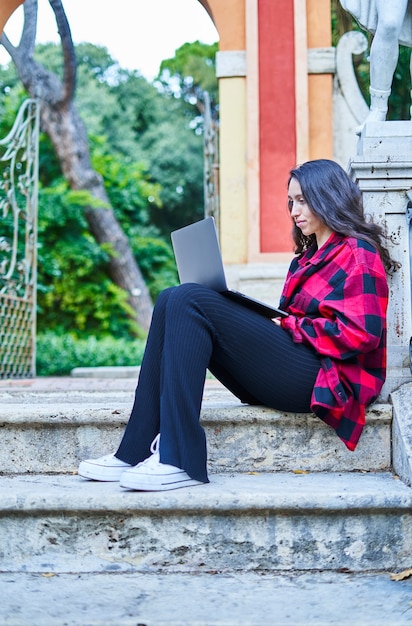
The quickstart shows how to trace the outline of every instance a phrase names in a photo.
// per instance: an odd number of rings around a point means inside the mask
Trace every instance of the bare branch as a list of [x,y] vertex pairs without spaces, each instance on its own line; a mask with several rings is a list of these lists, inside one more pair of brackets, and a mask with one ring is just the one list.
[[12,45],[10,41],[4,32],[3,33],[0,37],[0,43],[10,55],[12,57],[16,50],[16,48]]
[[67,19],[61,0],[49,0],[50,5],[55,15],[56,22],[61,41],[64,64],[63,92],[64,103],[68,103],[73,99],[75,89],[77,64],[70,26]]
[[54,13],[61,40],[63,54],[64,76],[62,84],[54,73],[49,72],[34,60],[34,53],[37,25],[38,4],[36,0],[24,0],[24,19],[22,33],[19,44],[14,47],[4,33],[0,39],[0,43],[3,44],[15,64],[22,82],[30,95],[52,102],[56,105],[63,106],[70,105],[73,99],[76,79],[76,57],[70,29],[61,0],[49,0]]
[[25,0],[23,5],[24,13],[24,20],[22,34],[18,47],[20,53],[26,56],[32,57],[34,52],[37,28],[37,21],[38,7],[37,0]]
[[32,58],[35,44],[37,25],[37,0],[26,0],[23,5],[24,15],[23,28],[19,44],[14,47],[4,32],[0,39],[0,42],[16,63],[23,58],[27,59]]

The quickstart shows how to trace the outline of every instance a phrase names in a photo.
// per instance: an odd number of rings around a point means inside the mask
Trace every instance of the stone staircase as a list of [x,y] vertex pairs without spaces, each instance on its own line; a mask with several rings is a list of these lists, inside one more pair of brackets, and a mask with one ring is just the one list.
[[[0,623],[9,625],[92,624],[244,625],[323,624],[412,624],[412,581],[393,582],[388,573],[412,568],[412,489],[393,470],[392,432],[400,449],[408,439],[401,421],[393,419],[394,409],[401,413],[410,396],[404,389],[393,404],[376,404],[368,410],[367,425],[356,452],[349,453],[333,432],[313,415],[295,415],[241,404],[214,380],[206,383],[201,419],[208,439],[210,485],[160,493],[144,493],[124,491],[115,483],[97,483],[81,479],[76,472],[79,461],[115,450],[132,406],[135,379],[70,379],[0,383],[0,527]],[[409,473],[404,453],[394,465]]]

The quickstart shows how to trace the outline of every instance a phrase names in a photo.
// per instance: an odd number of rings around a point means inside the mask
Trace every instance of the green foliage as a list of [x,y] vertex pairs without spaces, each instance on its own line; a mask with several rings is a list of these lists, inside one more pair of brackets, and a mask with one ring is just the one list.
[[411,81],[410,67],[411,49],[404,46],[400,46],[399,58],[393,79],[391,95],[389,99],[388,119],[395,120],[410,120],[411,90],[412,86]]
[[[163,289],[178,282],[176,267],[169,237],[165,240],[159,236],[159,231],[152,217],[156,210],[162,211],[162,201],[161,197],[164,193],[161,183],[152,182],[155,177],[155,170],[152,170],[150,180],[144,164],[140,162],[127,162],[111,155],[105,154],[103,145],[103,150],[94,149],[93,163],[97,170],[103,175],[107,192],[118,219],[127,235],[134,254],[154,300]],[[168,172],[168,168],[164,168],[164,172]]]
[[156,82],[166,94],[174,98],[178,98],[185,108],[186,115],[191,118],[190,126],[198,134],[203,134],[203,127],[205,110],[208,109],[211,119],[217,122],[219,117],[219,96],[218,83],[216,75],[216,55],[218,48],[218,44],[209,45],[196,41],[192,43],[187,43],[180,47],[173,58],[162,61],[158,78]]
[[[192,43],[186,43],[176,50],[175,57],[165,60],[161,63],[158,80],[165,92],[175,97],[183,99],[189,113],[193,116],[193,112],[197,107],[197,115],[203,112],[204,98],[204,91],[209,94],[213,119],[218,119],[218,83],[216,75],[216,64],[215,59],[218,48],[218,43],[209,45],[196,41]],[[201,124],[202,121],[200,117],[197,121]]]
[[150,203],[150,219],[161,231],[167,238],[171,230],[184,226],[191,222],[201,218],[204,213],[203,198],[203,157],[202,138],[190,132],[183,120],[170,120],[161,123],[149,130],[141,140],[141,146],[151,165],[150,171],[152,180],[158,184],[160,189],[160,204]]
[[69,334],[59,336],[49,331],[38,335],[37,340],[37,356],[36,360],[37,376],[57,376],[69,374],[73,368],[80,367],[137,366],[141,364],[145,345],[145,340],[112,339],[112,337],[98,338],[90,336],[86,339],[77,339]]
[[178,276],[174,256],[170,245],[158,238],[144,237],[133,237],[131,240],[132,247],[142,272],[146,279],[150,289],[151,297],[155,300],[161,291],[168,287],[178,284]]
[[3,95],[9,95],[12,90],[17,91],[23,92],[24,91],[17,74],[17,72],[13,63],[9,63],[8,65],[4,66],[0,65],[0,93]]
[[38,305],[38,326],[39,332],[52,328],[59,333],[71,333],[79,337],[95,334],[127,337],[139,331],[129,317],[131,313],[127,300],[127,294],[115,285],[110,279],[107,272],[108,253],[99,246],[89,232],[82,208],[82,204],[85,198],[77,193],[70,192],[65,181],[61,179],[47,189],[40,188],[39,195]]
[[[134,236],[137,224],[141,235],[144,220],[158,229],[147,232],[148,236],[161,235],[169,244],[171,231],[203,216],[203,141],[201,135],[195,133],[199,111],[190,104],[190,112],[183,98],[173,97],[167,89],[160,92],[137,72],[123,70],[103,54],[102,68],[98,69],[100,60],[99,47],[83,43],[81,51],[76,47],[79,63],[76,102],[85,121],[92,141],[93,161],[96,168],[103,176],[110,199],[116,211],[116,215],[130,237]],[[122,159],[124,176],[129,179],[119,185],[113,182],[113,158],[118,164]],[[139,182],[138,195],[133,187],[133,175],[137,171],[145,176],[146,185],[153,184],[149,192]],[[201,44],[196,52],[214,59],[215,47]],[[129,207],[139,203],[140,218],[134,211],[133,220]],[[213,64],[210,70],[214,77],[215,89],[217,94],[217,84]],[[139,200],[139,196],[144,200],[143,205]],[[115,175],[120,180],[120,172]]]
[[[164,81],[160,91],[137,72],[124,70],[112,59],[105,48],[86,43],[76,46],[78,69],[76,104],[88,130],[95,168],[103,175],[110,198],[123,227],[126,225],[122,216],[126,192],[133,196],[131,180],[120,191],[118,185],[112,185],[110,172],[114,166],[110,159],[122,162],[123,171],[137,167],[146,174],[146,181],[154,185],[151,192],[143,195],[145,207],[140,203],[140,211],[147,211],[146,217],[157,229],[157,234],[169,241],[170,231],[197,219],[203,215],[203,141],[201,135],[197,134],[199,114],[197,107],[186,102],[185,98],[176,98]],[[180,66],[187,59],[186,68],[193,67],[198,54],[200,67],[191,81],[197,94],[207,85],[217,95],[217,81],[214,71],[214,57],[218,45],[210,46],[196,42],[178,50]],[[52,43],[36,47],[36,59],[55,73],[61,62],[60,46]],[[41,145],[41,175],[43,184],[48,184],[59,173],[59,165],[52,156],[46,139]],[[51,170],[54,177],[50,180],[45,173]],[[201,67],[209,78],[202,77]],[[122,208],[117,210],[118,199]]]
[[120,69],[118,65],[111,56],[107,48],[103,46],[97,46],[86,42],[76,45],[76,55],[78,67],[88,70],[88,73],[93,76],[100,82],[104,83],[110,80],[110,75],[115,71]]
[[[124,158],[118,154],[108,153],[106,144],[102,138],[94,136],[91,140],[92,152],[92,165],[103,177],[105,185],[111,204],[114,208],[118,220],[129,236],[141,232],[142,226],[149,228],[148,223],[149,208],[150,204],[161,205],[160,195],[161,185],[151,182],[145,163]],[[151,235],[158,234],[157,229],[151,229]]]
[[[147,131],[157,126],[162,120],[170,118],[175,119],[183,117],[182,106],[177,102],[172,103],[169,98],[161,95],[158,90],[137,72],[133,71],[120,70],[116,74],[115,80],[107,85],[109,97],[115,99],[115,105],[102,112],[100,133],[104,135],[112,150],[137,159],[141,158],[141,150],[140,141]],[[150,170],[150,161],[146,161]]]
[[0,93],[0,138],[3,139],[10,131],[15,121],[17,113],[22,103],[28,96],[20,84],[15,86],[8,88],[4,86],[5,93],[2,97]]

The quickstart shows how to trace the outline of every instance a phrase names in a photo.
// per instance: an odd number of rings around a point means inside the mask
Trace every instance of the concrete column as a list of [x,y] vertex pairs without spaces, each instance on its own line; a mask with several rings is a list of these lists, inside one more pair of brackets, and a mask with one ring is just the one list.
[[[309,73],[308,79],[309,154],[308,159],[327,158],[332,158],[333,152],[333,104],[332,100],[333,88],[333,70],[325,68],[324,72]],[[323,48],[328,49],[332,44],[331,21],[331,0],[306,0],[307,34],[307,42],[308,50]]]
[[247,252],[248,234],[246,158],[247,145],[246,122],[246,56],[245,51],[226,51],[217,53],[216,62],[216,69],[219,82],[220,117],[220,133],[219,142],[220,146],[219,189],[221,207],[220,214],[220,243],[224,263],[247,263]]
[[412,380],[409,364],[409,343],[411,335],[411,286],[409,236],[406,212],[408,200],[407,193],[412,187],[412,123],[408,121],[366,123],[358,142],[357,155],[350,160],[349,167],[352,179],[356,180],[363,193],[365,214],[373,217],[374,221],[385,226],[389,238],[388,245],[392,258],[400,263],[401,267],[389,280],[390,295],[388,313],[388,362],[387,379],[381,394],[381,400],[386,402],[390,393],[405,383]]

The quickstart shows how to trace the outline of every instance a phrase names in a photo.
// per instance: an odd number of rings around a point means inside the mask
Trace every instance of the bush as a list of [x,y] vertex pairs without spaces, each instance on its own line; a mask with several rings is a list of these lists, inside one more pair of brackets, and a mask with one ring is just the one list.
[[98,339],[92,336],[86,339],[77,339],[69,335],[59,336],[49,332],[37,336],[37,353],[36,364],[38,376],[57,376],[70,374],[71,370],[77,367],[122,366],[137,366],[141,364],[146,340],[136,340],[116,339],[109,337]]

